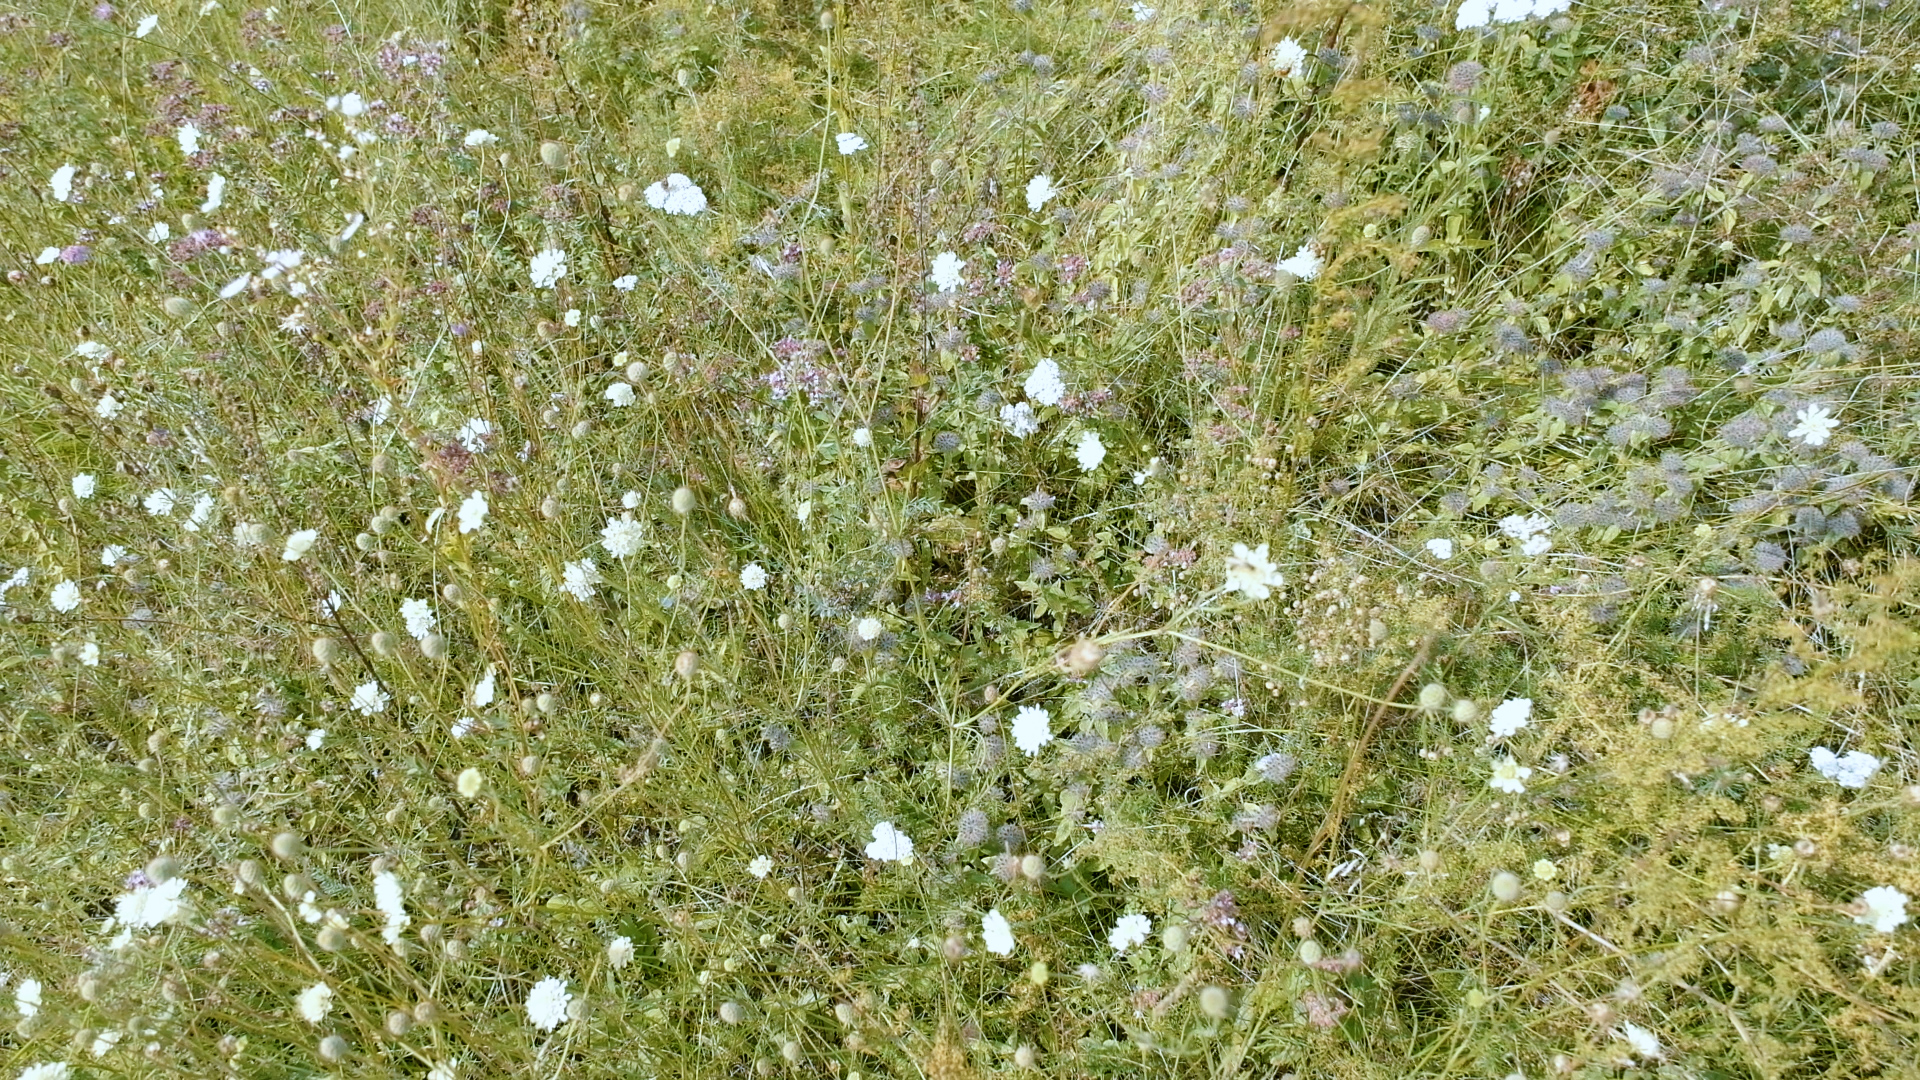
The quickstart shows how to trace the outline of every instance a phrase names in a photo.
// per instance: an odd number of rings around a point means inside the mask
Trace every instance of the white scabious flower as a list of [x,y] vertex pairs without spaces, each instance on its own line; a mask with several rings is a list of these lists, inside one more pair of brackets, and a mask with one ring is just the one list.
[[1309,242],[1301,245],[1293,256],[1279,261],[1275,267],[1275,271],[1288,274],[1302,282],[1311,281],[1318,277],[1324,266],[1324,262]]
[[1021,706],[1012,723],[1012,733],[1016,747],[1031,757],[1038,754],[1053,738],[1050,713],[1044,708],[1036,706]]
[[1060,367],[1054,359],[1048,358],[1038,362],[1023,384],[1023,390],[1030,400],[1040,405],[1058,406],[1064,395],[1065,387]]
[[999,414],[999,422],[1013,436],[1023,439],[1037,432],[1040,427],[1039,421],[1031,405],[1025,401],[1014,404],[1002,405]]
[[482,527],[489,510],[488,502],[485,493],[475,490],[462,501],[457,514],[459,532],[463,534],[475,531]]
[[317,529],[303,529],[291,533],[286,539],[282,554],[282,559],[289,562],[298,561],[314,546],[318,536]]
[[617,519],[609,518],[602,532],[602,544],[609,553],[618,558],[625,558],[640,551],[645,538],[644,524],[637,522],[629,511]]
[[206,215],[221,207],[227,180],[222,174],[215,172],[209,175],[207,186],[207,196],[200,207],[200,212]]
[[1434,538],[1425,542],[1425,549],[1435,558],[1442,561],[1451,559],[1455,552],[1454,542],[1450,539],[1444,538]]
[[603,396],[611,405],[617,408],[622,408],[632,406],[636,399],[634,388],[625,381],[617,381],[608,386]]
[[526,1003],[526,1010],[530,1023],[537,1029],[548,1032],[554,1031],[565,1019],[573,997],[567,988],[567,980],[549,976],[540,980],[529,993]]
[[391,946],[398,944],[401,934],[410,924],[411,920],[405,909],[402,886],[397,876],[390,871],[383,871],[374,877],[375,906],[385,917],[386,922],[382,932],[383,939]]
[[1832,433],[1840,424],[1825,404],[1816,403],[1802,408],[1796,413],[1797,425],[1789,432],[1789,436],[1809,446],[1823,446],[1828,442]]
[[96,415],[105,420],[113,420],[122,409],[122,404],[109,392],[102,395],[95,407]]
[[884,630],[884,625],[879,618],[871,616],[862,617],[856,624],[855,633],[861,641],[872,641],[878,638]]
[[391,698],[377,681],[369,681],[357,686],[348,704],[363,716],[371,716],[384,711]]
[[567,273],[567,256],[563,249],[552,248],[544,248],[532,257],[529,266],[529,272],[533,286],[539,289],[553,289]]
[[69,1080],[71,1069],[67,1062],[58,1062],[38,1063],[28,1067],[19,1075],[18,1080]]
[[1881,759],[1859,750],[1852,750],[1843,755],[1838,755],[1826,746],[1813,747],[1809,752],[1810,763],[1817,772],[1844,787],[1855,789],[1863,789],[1882,764]]
[[70,580],[63,580],[51,589],[50,602],[55,610],[62,613],[69,613],[76,609],[81,602],[81,595],[78,585]]
[[1030,211],[1037,213],[1050,201],[1060,193],[1049,175],[1041,174],[1033,177],[1029,182],[1025,190],[1025,195]]
[[50,177],[49,185],[55,200],[63,203],[70,201],[72,193],[72,182],[77,173],[77,168],[70,163],[61,165]]
[[943,251],[933,260],[929,280],[940,292],[951,293],[959,289],[964,282],[961,272],[967,264],[952,251]]
[[769,856],[762,853],[749,862],[747,869],[750,875],[757,879],[763,880],[770,875],[774,867],[774,860]]
[[402,602],[400,609],[408,633],[417,640],[424,639],[433,629],[438,621],[427,599],[411,598]]
[[1552,527],[1552,521],[1543,515],[1535,513],[1524,516],[1510,515],[1502,518],[1498,525],[1502,533],[1517,542],[1523,554],[1530,556],[1542,555],[1553,547],[1548,533]]
[[596,595],[595,586],[604,580],[591,558],[564,563],[561,590],[583,602],[590,600]]
[[637,275],[631,274],[626,274],[614,279],[611,284],[617,291],[626,292],[631,292],[637,287],[638,281]]
[[493,425],[486,419],[476,417],[466,420],[456,434],[456,438],[464,450],[470,453],[477,454],[485,451],[494,430]]
[[634,946],[630,937],[624,935],[613,938],[608,944],[607,951],[609,965],[615,970],[621,970],[630,963],[634,954]]
[[484,129],[472,129],[466,135],[463,141],[465,146],[469,148],[475,148],[493,145],[499,141],[497,136]]
[[24,979],[16,986],[14,998],[15,1008],[23,1019],[29,1019],[37,1015],[43,1001],[42,992],[44,987],[38,979],[29,977]]
[[851,155],[868,148],[869,144],[861,135],[851,132],[841,132],[836,137],[837,148],[842,155]]
[[764,589],[768,581],[768,573],[756,562],[752,562],[743,567],[739,575],[739,580],[742,587],[748,590],[759,590]]
[[1508,756],[1500,759],[1494,763],[1492,776],[1489,781],[1489,788],[1513,794],[1522,794],[1526,790],[1524,782],[1532,773],[1533,769],[1518,764],[1514,758]]
[[143,506],[151,516],[162,516],[170,514],[176,505],[179,497],[177,493],[171,488],[162,488],[149,493],[143,500]]
[[1083,472],[1094,472],[1104,460],[1107,452],[1099,434],[1093,430],[1082,431],[1076,446],[1075,453],[1076,460]]
[[468,700],[471,706],[477,709],[491,704],[495,698],[495,666],[489,663],[483,676],[474,686],[469,693]]
[[1226,591],[1238,591],[1253,601],[1270,599],[1272,588],[1284,586],[1284,577],[1269,559],[1269,545],[1264,543],[1250,551],[1244,543],[1235,543],[1226,564]]
[[1891,933],[1908,921],[1906,906],[1911,898],[1899,889],[1892,886],[1877,886],[1866,890],[1859,902],[1864,909],[1862,913],[1854,916],[1854,921],[1861,925],[1870,926],[1878,933]]
[[864,849],[868,858],[884,862],[911,863],[915,848],[914,842],[890,821],[882,821],[873,826],[871,832],[872,840]]
[[327,1018],[333,1007],[334,992],[326,983],[320,982],[306,988],[296,996],[296,1008],[301,1018],[310,1024],[317,1025]]
[[1456,30],[1476,29],[1488,25],[1491,19],[1493,10],[1493,0],[1464,0],[1456,15]]
[[89,499],[95,494],[97,487],[96,475],[89,473],[79,473],[72,478],[71,487],[74,496],[81,499]]
[[196,498],[187,518],[183,523],[183,530],[197,533],[210,520],[216,504],[214,497],[206,493],[200,493]]
[[183,907],[182,897],[187,884],[185,878],[175,877],[157,884],[140,886],[119,897],[116,903],[114,921],[122,927],[143,929],[155,927],[177,916]]
[[201,132],[197,126],[190,121],[179,126],[176,131],[176,137],[180,150],[183,155],[191,156],[199,151]]
[[996,908],[991,910],[983,917],[981,930],[983,942],[987,951],[1000,956],[1009,956],[1014,952],[1015,942],[1009,920]]
[[708,203],[703,191],[687,176],[678,172],[670,174],[664,181],[655,182],[645,190],[644,197],[651,208],[675,215],[696,216],[708,209]]
[[1151,919],[1143,914],[1129,914],[1120,918],[1109,933],[1109,944],[1117,951],[1123,953],[1132,947],[1144,943],[1150,934],[1152,926]]
[[1646,1060],[1659,1060],[1664,1056],[1657,1036],[1652,1032],[1630,1022],[1624,1022],[1621,1029],[1614,1034],[1627,1044],[1636,1056]]
[[1285,76],[1296,76],[1304,73],[1304,64],[1307,57],[1307,52],[1298,40],[1292,37],[1287,37],[1275,43],[1270,55],[1270,63],[1276,73]]
[[142,18],[135,30],[135,38],[145,39],[159,24],[159,15],[149,14]]
[[1495,707],[1490,716],[1490,730],[1494,736],[1502,738],[1509,737],[1529,724],[1533,706],[1531,698],[1508,699]]

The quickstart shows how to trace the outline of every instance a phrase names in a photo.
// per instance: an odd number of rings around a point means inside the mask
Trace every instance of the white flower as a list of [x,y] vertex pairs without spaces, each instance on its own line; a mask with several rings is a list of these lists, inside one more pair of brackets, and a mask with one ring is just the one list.
[[638,279],[636,275],[627,274],[614,279],[611,283],[616,290],[623,292],[629,292],[637,287]]
[[121,404],[110,392],[102,395],[96,406],[95,412],[101,419],[112,420],[121,410]]
[[999,415],[1000,424],[1011,434],[1023,439],[1039,431],[1040,425],[1031,405],[1024,401],[1016,404],[1002,405]]
[[1135,22],[1143,22],[1151,20],[1156,13],[1156,9],[1136,0],[1130,7],[1130,12]]
[[1035,755],[1053,739],[1050,713],[1045,708],[1034,706],[1021,706],[1012,723],[1012,733],[1016,746],[1030,757]]
[[177,128],[176,133],[178,144],[183,155],[191,156],[199,151],[201,130],[190,121]]
[[644,540],[644,526],[629,512],[624,514],[618,519],[609,519],[602,531],[602,544],[608,552],[616,557],[624,558],[640,551]]
[[357,686],[348,704],[364,716],[371,716],[383,711],[391,698],[377,681],[370,681]]
[[116,1046],[124,1036],[122,1032],[112,1029],[106,1029],[99,1032],[93,1040],[90,1049],[93,1056],[97,1058],[102,1057]]
[[851,438],[855,446],[863,449],[872,447],[873,437],[870,428],[863,426],[853,430]]
[[466,420],[456,434],[456,439],[467,452],[477,454],[487,450],[487,440],[492,436],[494,429],[492,424],[486,419],[476,417]]
[[310,1024],[317,1025],[324,1021],[330,1013],[333,1006],[334,991],[325,983],[321,982],[308,987],[300,992],[296,998],[296,1007],[300,1017]]
[[319,750],[323,745],[328,730],[320,728],[314,728],[309,731],[304,742],[309,750]]
[[1524,793],[1526,789],[1523,782],[1532,774],[1531,768],[1519,765],[1515,759],[1507,755],[1495,762],[1489,785],[1493,789],[1514,794]]
[[215,500],[210,494],[201,493],[196,498],[187,518],[183,523],[183,530],[197,533],[210,519],[215,506]]
[[1859,750],[1850,751],[1843,755],[1837,755],[1826,747],[1821,746],[1810,749],[1809,754],[1812,767],[1822,775],[1844,787],[1855,789],[1863,789],[1882,764],[1881,759]]
[[751,562],[741,569],[739,576],[739,580],[742,587],[749,590],[757,590],[764,589],[768,580],[768,573],[756,562]]
[[78,585],[70,580],[63,580],[51,590],[50,601],[55,610],[62,613],[67,613],[76,609],[82,600]]
[[1295,76],[1303,73],[1307,52],[1297,39],[1288,36],[1275,44],[1270,55],[1270,62],[1276,73],[1285,76]]
[[1800,409],[1796,415],[1798,423],[1789,433],[1790,437],[1797,439],[1809,446],[1821,446],[1827,443],[1831,434],[1840,424],[1825,404],[1816,403]]
[[357,118],[366,112],[367,104],[364,98],[358,92],[349,92],[343,95],[329,97],[326,102],[327,109],[337,111],[347,118]]
[[400,611],[409,634],[417,640],[422,639],[433,629],[437,622],[429,601],[425,599],[409,598],[401,604]]
[[757,879],[765,879],[771,872],[774,866],[774,862],[770,856],[762,854],[755,857],[747,866],[748,873]]
[[615,407],[622,408],[632,406],[636,398],[634,388],[629,384],[623,381],[615,381],[604,392],[604,398]]
[[1046,358],[1038,363],[1023,384],[1026,396],[1032,401],[1044,406],[1057,406],[1066,392],[1060,368],[1056,361]]
[[1908,895],[1893,886],[1878,886],[1866,890],[1859,902],[1867,910],[1862,914],[1854,916],[1854,921],[1861,925],[1870,926],[1878,933],[1891,933],[1908,920],[1906,906],[1910,899]]
[[1492,0],[1464,0],[1456,16],[1456,30],[1474,29],[1486,26],[1491,19],[1492,11]]
[[458,1080],[457,1073],[459,1062],[457,1058],[435,1063],[426,1075],[426,1080]]
[[84,666],[97,667],[100,661],[101,651],[97,643],[87,642],[81,648],[79,656],[80,663]]
[[375,906],[387,919],[382,932],[383,938],[390,946],[398,944],[401,934],[411,923],[410,917],[405,910],[401,882],[391,871],[383,871],[374,877]]
[[1621,1030],[1614,1034],[1627,1043],[1634,1054],[1644,1059],[1659,1059],[1663,1056],[1658,1038],[1653,1033],[1630,1022],[1624,1022]]
[[1059,190],[1047,174],[1033,176],[1026,188],[1026,200],[1031,212],[1038,212],[1051,200],[1059,194]]
[[499,141],[497,136],[484,129],[471,129],[464,138],[464,145],[469,148],[474,148],[493,145]]
[[101,554],[101,562],[104,567],[111,568],[117,565],[127,554],[127,549],[122,545],[110,544],[103,547]]
[[1323,261],[1309,242],[1301,245],[1293,256],[1279,261],[1275,267],[1275,272],[1284,272],[1303,282],[1315,280],[1325,266]]
[[156,14],[148,14],[142,18],[135,31],[135,38],[143,38],[150,34],[158,26],[159,18]]
[[563,567],[562,590],[583,602],[590,600],[595,596],[595,586],[604,580],[591,558],[573,562],[566,562]]
[[809,521],[812,509],[812,500],[803,500],[796,503],[795,508],[796,517],[799,522],[804,525]]
[[614,938],[608,943],[607,952],[609,965],[615,970],[621,970],[630,963],[634,954],[634,946],[630,937],[622,935]]
[[39,980],[29,977],[21,981],[15,989],[15,1006],[22,1018],[31,1018],[36,1015],[42,1005],[42,984]]
[[566,980],[549,976],[539,981],[531,990],[526,1001],[526,1010],[530,1023],[538,1029],[550,1032],[556,1029],[566,1018],[567,1009],[572,1000]]
[[1494,736],[1504,738],[1512,735],[1529,724],[1533,706],[1531,698],[1508,699],[1493,709],[1490,719],[1490,729]]
[[30,1066],[21,1073],[18,1080],[67,1080],[71,1074],[70,1065],[65,1062],[52,1062],[50,1063],[41,1063]]
[[1494,22],[1502,24],[1525,20],[1533,14],[1534,0],[1496,0],[1492,17]]
[[1014,950],[1015,944],[1009,921],[996,908],[991,910],[983,917],[981,931],[984,944],[988,951],[1000,956],[1010,956]]
[[138,928],[152,928],[172,919],[182,910],[182,895],[187,885],[186,878],[174,877],[158,884],[142,886],[119,897],[116,902],[115,921],[123,927]]
[[476,490],[462,501],[457,514],[459,532],[463,534],[475,531],[482,527],[489,510],[488,502],[484,493]]
[[456,790],[462,797],[471,799],[477,796],[483,788],[485,783],[484,774],[478,769],[474,767],[468,767],[460,772],[456,778]]
[[856,635],[863,641],[871,641],[877,639],[884,630],[884,625],[880,619],[872,616],[867,616],[858,621],[855,628]]
[[1141,914],[1130,914],[1120,918],[1112,929],[1109,935],[1109,944],[1116,950],[1123,953],[1133,946],[1138,945],[1146,941],[1151,931],[1152,924],[1148,916]]
[[843,155],[851,155],[868,148],[868,142],[860,134],[849,132],[841,132],[836,137],[836,141],[839,152]]
[[643,192],[647,203],[655,209],[671,214],[695,216],[705,211],[708,205],[704,192],[688,177],[677,172],[671,174],[663,181],[652,184]]
[[552,289],[567,273],[567,256],[563,250],[554,248],[543,248],[532,257],[529,264],[529,274],[534,287],[540,289]]
[[1076,460],[1083,472],[1091,472],[1097,469],[1104,460],[1107,451],[1098,433],[1091,430],[1081,432],[1075,451]]
[[247,289],[253,283],[253,273],[245,272],[232,279],[219,290],[218,297],[222,299],[231,299]]
[[315,544],[318,534],[315,529],[305,529],[293,532],[286,539],[282,555],[283,561],[296,561],[303,557]]
[[961,271],[967,264],[952,251],[943,251],[934,259],[928,280],[942,292],[953,292],[960,288],[963,283]]
[[912,840],[889,821],[883,821],[873,826],[871,832],[872,840],[864,849],[868,858],[884,862],[910,863],[913,858],[915,846]]
[[178,495],[172,488],[162,488],[150,493],[143,499],[143,504],[147,512],[153,516],[160,516],[170,514],[177,503]]
[[72,187],[72,182],[78,170],[71,164],[63,164],[50,177],[49,184],[55,199],[61,202],[67,202],[71,199]]
[[1547,534],[1552,528],[1551,520],[1542,515],[1536,513],[1524,516],[1510,515],[1502,518],[1498,525],[1504,534],[1518,542],[1522,553],[1529,556],[1538,556],[1552,549],[1552,541]]
[[171,238],[171,229],[166,221],[157,221],[150,226],[146,234],[146,240],[152,244],[159,244]]
[[495,672],[494,665],[489,664],[481,680],[476,683],[469,694],[468,701],[473,708],[483,708],[493,702],[495,698]]
[[207,199],[201,204],[200,212],[204,214],[209,213],[220,208],[223,202],[223,195],[227,180],[222,174],[217,172],[210,174],[207,186]]
[[1239,591],[1252,600],[1265,600],[1271,597],[1271,588],[1284,586],[1284,578],[1269,557],[1269,545],[1264,543],[1251,551],[1242,543],[1235,543],[1226,564],[1226,592]]
[[630,510],[638,508],[645,499],[638,490],[629,490],[622,495],[621,503],[624,508]]
[[1440,538],[1426,540],[1425,549],[1435,558],[1444,561],[1452,558],[1454,554],[1454,542],[1450,539]]

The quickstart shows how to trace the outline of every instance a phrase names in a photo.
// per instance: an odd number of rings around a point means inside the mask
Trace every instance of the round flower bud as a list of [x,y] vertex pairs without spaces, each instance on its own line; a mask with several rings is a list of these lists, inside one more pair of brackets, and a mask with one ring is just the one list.
[[1491,890],[1496,899],[1509,903],[1515,901],[1520,895],[1522,886],[1519,876],[1507,871],[1500,871],[1493,876],[1491,883]]
[[402,1037],[408,1034],[413,1025],[413,1019],[406,1011],[397,1009],[389,1012],[385,1021],[385,1026],[390,1035],[397,1037]]
[[1454,702],[1452,710],[1452,716],[1455,722],[1462,725],[1469,725],[1475,723],[1480,715],[1480,709],[1476,702],[1469,699],[1460,699]]
[[744,1021],[745,1017],[745,1011],[742,1005],[734,1001],[727,1001],[722,1003],[719,1009],[719,1017],[723,1022],[736,1025]]
[[1298,957],[1303,964],[1312,965],[1319,962],[1324,956],[1324,949],[1316,939],[1309,938],[1302,941],[1298,947]]
[[727,514],[735,520],[744,521],[748,519],[749,510],[747,502],[735,493],[730,499],[727,508]]
[[316,936],[316,942],[322,950],[329,952],[341,952],[347,947],[348,941],[346,933],[337,926],[328,925],[322,928]]
[[484,786],[484,775],[476,768],[469,767],[459,774],[456,781],[456,789],[463,797],[470,798],[476,797]]
[[326,1036],[320,1041],[318,1049],[319,1056],[328,1063],[337,1063],[342,1061],[347,1057],[349,1050],[349,1045],[343,1037],[336,1034]]
[[683,516],[690,514],[696,505],[696,496],[690,487],[682,486],[674,491],[671,497],[671,507],[674,512]]
[[1438,711],[1446,705],[1448,698],[1446,688],[1438,682],[1426,684],[1421,690],[1419,696],[1419,703],[1421,708],[1430,712]]
[[1027,976],[1030,983],[1036,986],[1044,986],[1050,980],[1050,968],[1045,960],[1036,960],[1031,965]]
[[540,156],[543,163],[549,168],[558,169],[566,164],[567,156],[566,148],[562,144],[552,141],[545,141],[540,148]]
[[1555,890],[1548,893],[1544,901],[1545,905],[1549,910],[1557,913],[1566,911],[1570,904],[1570,898],[1563,892]]
[[281,884],[282,893],[287,899],[298,900],[304,897],[307,893],[316,891],[317,887],[310,877],[303,873],[291,873],[283,877]]
[[281,832],[274,836],[270,843],[270,850],[274,856],[283,860],[291,860],[297,858],[304,850],[304,843],[298,835],[291,832]]
[[372,635],[371,645],[375,653],[383,657],[392,656],[397,652],[398,644],[397,638],[388,631],[378,631]]
[[1199,992],[1199,1005],[1203,1014],[1214,1019],[1225,1019],[1230,1015],[1231,1005],[1229,996],[1224,988],[1217,986],[1207,986]]
[[145,867],[145,875],[155,883],[165,882],[179,875],[179,865],[173,857],[166,855],[160,855],[151,860]]
[[1170,922],[1162,928],[1162,939],[1163,947],[1170,953],[1179,954],[1185,951],[1189,942],[1190,930],[1183,924]]
[[1042,856],[1030,853],[1022,857],[1020,864],[1020,871],[1021,875],[1031,881],[1040,881],[1046,874],[1046,863]]
[[1429,849],[1423,849],[1418,856],[1419,867],[1424,871],[1431,872],[1437,870],[1441,863],[1441,855],[1437,850]]
[[1019,1068],[1030,1070],[1037,1068],[1037,1053],[1031,1045],[1023,1044],[1016,1049],[1014,1057],[1015,1063]]
[[690,649],[681,652],[676,658],[674,665],[674,673],[684,680],[690,680],[699,669],[700,661],[699,653]]
[[413,1019],[420,1024],[430,1026],[436,1024],[442,1017],[442,1011],[435,1001],[429,999],[418,1002],[413,1009]]
[[856,1013],[852,1003],[842,1002],[835,1005],[834,1012],[837,1020],[844,1026],[852,1026],[856,1018]]
[[238,808],[230,804],[222,804],[215,807],[212,813],[212,818],[215,825],[224,828],[231,828],[239,822],[241,814]]
[[436,632],[431,632],[421,639],[420,646],[423,655],[428,659],[438,661],[446,659],[449,653],[448,641],[443,634]]
[[163,308],[168,316],[177,319],[184,319],[190,316],[194,310],[194,304],[186,298],[178,296],[174,296],[166,299],[163,304]]
[[311,653],[315,660],[324,666],[329,666],[339,658],[339,645],[337,641],[331,638],[323,637],[314,640],[311,646]]

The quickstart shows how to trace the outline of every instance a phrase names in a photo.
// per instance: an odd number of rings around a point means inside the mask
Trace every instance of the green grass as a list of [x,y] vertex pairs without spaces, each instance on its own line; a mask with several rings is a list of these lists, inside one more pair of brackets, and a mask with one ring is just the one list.
[[[1898,1075],[1920,1029],[1915,933],[1866,901],[1920,893],[1914,460],[1920,22],[1905,4],[1597,4],[1476,32],[1428,4],[1313,5],[1008,3],[722,3],[31,8],[0,14],[0,576],[25,572],[0,611],[0,1009],[5,1076],[111,1076],[732,1076],[1861,1077]],[[648,195],[673,172],[700,187],[704,213],[665,214]],[[543,1031],[526,1006],[541,979],[565,979],[573,1008]],[[1817,746],[1879,762],[1857,788],[1812,767]],[[910,863],[869,855],[882,822],[913,839]],[[1045,708],[1051,744],[1026,754],[1020,709]],[[1495,708],[1530,700],[1528,724],[1494,738]],[[931,283],[941,252],[965,260],[957,292]],[[1309,281],[1275,272],[1306,245],[1322,266]],[[377,910],[379,875],[400,885],[404,921]],[[1027,384],[1043,359],[1058,363],[1064,397]],[[1126,915],[1151,920],[1144,942],[1109,941]],[[1284,38],[1306,43],[1292,75],[1269,60]],[[1012,928],[1008,954],[988,950],[989,911]],[[324,983],[331,1009],[303,1019],[301,993]],[[565,252],[565,276],[536,281],[542,251]]]

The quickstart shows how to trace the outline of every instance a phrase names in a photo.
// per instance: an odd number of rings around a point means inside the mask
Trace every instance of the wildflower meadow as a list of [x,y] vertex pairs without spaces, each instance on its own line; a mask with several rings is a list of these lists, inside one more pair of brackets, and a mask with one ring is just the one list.
[[1913,1076],[1920,1056],[1920,288],[1920,9],[1905,0],[1156,0],[402,0],[376,5],[247,0],[0,2],[0,1078],[617,1077],[1839,1078]]

